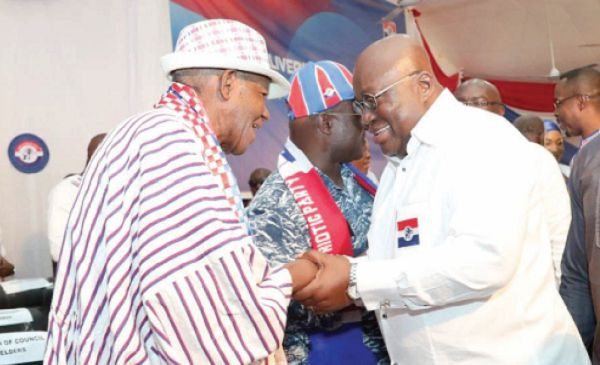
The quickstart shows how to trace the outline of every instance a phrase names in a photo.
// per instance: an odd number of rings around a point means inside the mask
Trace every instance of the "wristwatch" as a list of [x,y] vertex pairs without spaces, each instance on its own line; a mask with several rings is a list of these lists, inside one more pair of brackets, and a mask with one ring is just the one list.
[[351,299],[355,301],[359,299],[360,297],[357,286],[357,263],[351,263],[350,267],[349,276],[349,281],[347,290],[347,294]]

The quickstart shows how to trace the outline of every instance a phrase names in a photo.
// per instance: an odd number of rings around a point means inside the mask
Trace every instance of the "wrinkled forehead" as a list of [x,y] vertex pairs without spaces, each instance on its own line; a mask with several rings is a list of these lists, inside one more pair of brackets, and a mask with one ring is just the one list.
[[379,49],[382,47],[373,47],[375,48],[369,49],[359,56],[354,72],[354,86],[356,94],[370,93],[371,94],[386,86],[396,78],[400,77],[406,72],[410,72],[415,70],[412,58],[401,55],[395,57],[391,54],[387,54]]
[[[355,93],[359,98],[361,95],[368,94],[373,95],[405,75],[414,70],[411,70],[407,67],[402,67],[402,65],[391,65],[387,67],[365,67],[365,69],[356,69],[354,77],[354,87]],[[356,72],[360,74],[357,76]],[[404,71],[405,68],[408,71]]]

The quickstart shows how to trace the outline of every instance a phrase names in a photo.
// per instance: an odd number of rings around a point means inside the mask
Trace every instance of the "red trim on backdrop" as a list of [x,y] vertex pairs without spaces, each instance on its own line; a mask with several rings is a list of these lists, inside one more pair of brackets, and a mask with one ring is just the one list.
[[421,14],[418,10],[414,9],[412,11],[415,21],[416,26],[422,41],[423,45],[429,56],[433,71],[436,77],[441,84],[453,92],[459,84],[459,75],[455,74],[450,76],[446,75],[437,62],[432,53],[429,45],[427,41],[424,36],[417,19]]
[[[543,83],[523,82],[492,79],[486,79],[490,82],[497,86],[502,97],[503,102],[511,107],[538,112],[552,113],[554,110],[553,106],[554,92],[554,83]],[[419,25],[417,19],[421,14],[418,10],[414,9],[412,11],[417,29],[432,63],[432,67],[435,75],[443,86],[454,92],[458,84],[459,74],[449,76],[445,74],[435,59]]]

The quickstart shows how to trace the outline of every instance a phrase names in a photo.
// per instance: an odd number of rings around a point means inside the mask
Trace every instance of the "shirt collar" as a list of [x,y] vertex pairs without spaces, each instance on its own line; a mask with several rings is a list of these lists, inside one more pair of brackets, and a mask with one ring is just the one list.
[[345,186],[347,186],[349,181],[354,178],[353,173],[349,168],[342,164],[340,164],[341,170],[341,174],[344,187],[337,186],[330,177],[317,167],[315,165],[314,167],[324,181],[327,186],[340,190],[343,190]]
[[581,148],[583,147],[600,134],[600,129],[598,130],[597,130],[587,137],[581,140],[580,147]]
[[407,146],[407,153],[410,154],[420,144],[438,145],[443,141],[446,134],[446,129],[451,127],[447,120],[449,115],[451,115],[450,110],[458,108],[462,106],[455,98],[448,89],[444,89],[431,106],[421,118],[411,132],[411,138]]

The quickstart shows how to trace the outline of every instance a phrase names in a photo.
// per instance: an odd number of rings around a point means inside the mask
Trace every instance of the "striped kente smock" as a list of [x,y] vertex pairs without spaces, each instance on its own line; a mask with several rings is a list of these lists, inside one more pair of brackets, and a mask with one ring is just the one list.
[[282,340],[291,289],[291,277],[286,269],[272,269],[255,246],[219,186],[219,179],[210,172],[201,154],[202,145],[196,136],[172,110],[161,108],[129,118],[108,135],[85,172],[81,187],[71,212],[60,257],[50,318],[45,363],[50,364],[216,364],[263,363],[265,358],[279,347]]

